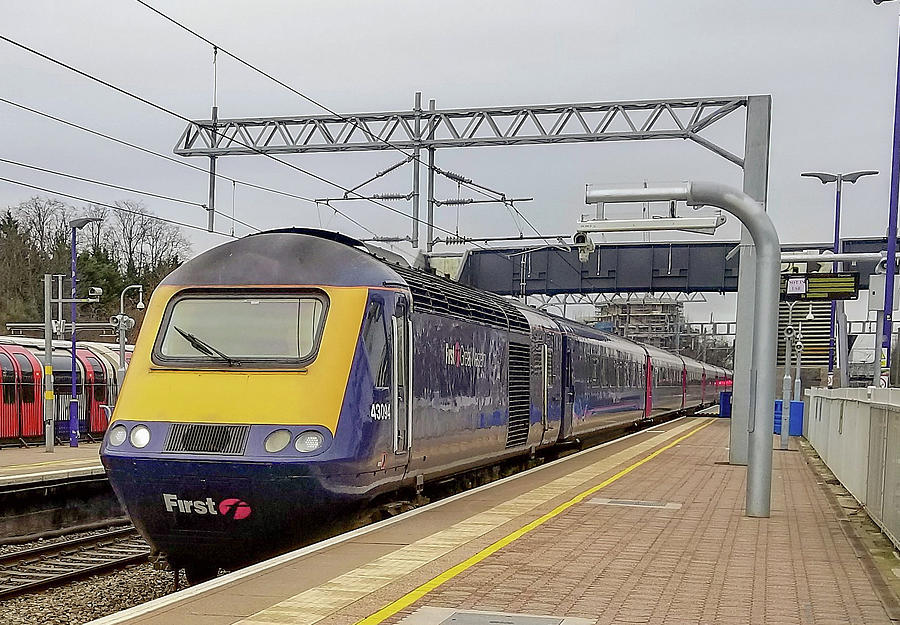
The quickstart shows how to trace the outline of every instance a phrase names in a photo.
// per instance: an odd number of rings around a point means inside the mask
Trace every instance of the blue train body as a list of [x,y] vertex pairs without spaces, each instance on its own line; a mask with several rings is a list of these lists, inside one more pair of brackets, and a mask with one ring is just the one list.
[[[652,417],[688,411],[716,402],[718,386],[729,383],[727,371],[659,351],[388,261],[348,238],[324,232],[295,230],[256,234],[199,256],[163,284],[159,301],[153,301],[130,366],[143,368],[138,375],[131,371],[100,453],[114,489],[140,532],[175,564],[196,572],[241,565],[324,536],[375,497],[586,438]],[[310,325],[309,339],[318,351],[305,361],[251,357],[226,361],[196,342],[183,360],[166,360],[167,335],[179,301],[191,297],[238,308],[300,301],[300,325],[311,297],[326,303],[309,309],[323,318],[320,326]],[[281,399],[267,396],[261,407],[242,395],[215,408],[176,400],[182,384],[234,391],[231,385],[286,393]],[[333,263],[285,280],[282,264],[293,262],[315,263],[311,250]],[[160,376],[171,376],[172,403],[149,415],[146,402],[167,402]],[[187,329],[194,338],[213,332],[208,318]],[[248,336],[259,330],[254,324],[270,322],[239,315]],[[239,339],[224,333],[214,337],[221,344],[243,349]],[[335,258],[366,278],[355,283]],[[252,279],[245,265],[251,256],[257,264]]]

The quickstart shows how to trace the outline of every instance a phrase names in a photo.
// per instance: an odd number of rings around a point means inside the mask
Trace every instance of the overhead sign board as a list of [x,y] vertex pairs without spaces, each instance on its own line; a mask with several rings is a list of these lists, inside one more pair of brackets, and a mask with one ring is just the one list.
[[839,272],[837,273],[802,273],[781,274],[781,301],[823,301],[857,299],[859,291],[859,272]]

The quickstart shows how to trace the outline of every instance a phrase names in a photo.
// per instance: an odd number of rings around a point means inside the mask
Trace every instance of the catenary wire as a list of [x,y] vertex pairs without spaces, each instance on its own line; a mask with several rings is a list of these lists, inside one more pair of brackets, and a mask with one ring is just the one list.
[[[451,176],[445,171],[439,167],[430,165],[414,154],[392,143],[388,140],[380,137],[376,137],[363,128],[352,118],[342,114],[284,82],[268,72],[256,66],[201,34],[156,8],[143,0],[135,0],[141,5],[173,24],[213,47],[214,51],[220,51],[246,67],[265,77],[310,103],[337,117],[343,121],[370,135],[376,140],[416,161],[420,164],[453,181],[460,182],[456,177]],[[500,192],[492,191],[497,197],[492,197],[486,193],[486,188],[476,183],[467,183],[463,182],[462,185],[492,199],[500,201],[503,196]]]
[[[0,162],[47,173],[80,181],[156,198],[192,206],[200,207],[206,210],[207,206],[201,203],[136,189],[72,174],[8,159],[0,158]],[[223,217],[231,220],[253,230],[259,232],[261,229],[253,225],[228,215],[216,209],[215,213]]]
[[[204,232],[210,232],[205,227],[166,218],[155,215],[140,212],[71,194],[3,177],[0,177],[0,181],[72,199],[112,209],[113,210],[168,223],[174,225],[197,230]],[[213,234],[233,238],[229,234],[217,231],[212,231]]]
[[[52,120],[59,123],[125,146],[200,172],[209,175],[208,170],[189,162],[118,138],[53,115],[1,97],[0,102]],[[213,174],[215,178],[224,180],[260,190],[289,197],[308,202],[314,202],[314,199],[242,180],[218,173]]]
[[[185,122],[192,123],[190,119],[174,111],[91,74],[12,39],[0,33],[0,39],[12,45],[90,80]],[[448,230],[417,217],[408,215],[401,211],[374,199],[366,197],[320,175],[283,160],[236,139],[232,138],[234,142],[272,160],[315,179],[346,192],[351,193],[389,211],[421,224],[430,225],[435,229],[448,234],[454,234]],[[377,234],[334,206],[329,206],[332,210],[376,237]]]
[[[201,40],[212,47],[214,51],[213,61],[215,65],[216,54],[219,50],[241,64],[274,82],[303,99],[348,123],[352,124],[357,129],[367,133],[355,120],[338,112],[319,101],[309,96],[266,71],[258,67],[172,17],[153,6],[144,0],[135,0],[140,4],[176,26]],[[504,195],[499,192],[487,189],[481,185],[471,182],[460,181],[458,177],[450,176],[442,169],[422,161],[420,157],[397,146],[385,139],[371,135],[375,139],[441,175],[479,193],[484,196],[501,202],[513,211],[533,230],[536,235],[543,237],[541,233],[521,211],[511,202],[507,202]],[[547,245],[551,244],[548,239],[543,239]],[[489,191],[495,195],[490,195],[485,191]]]

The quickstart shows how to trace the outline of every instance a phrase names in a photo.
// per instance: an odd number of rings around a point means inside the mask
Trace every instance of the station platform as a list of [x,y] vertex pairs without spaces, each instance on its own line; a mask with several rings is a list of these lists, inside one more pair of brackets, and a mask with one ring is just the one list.
[[0,489],[10,486],[62,480],[70,478],[105,474],[99,456],[100,443],[80,443],[78,447],[72,448],[67,445],[55,445],[53,453],[46,453],[43,446],[22,447],[0,449]]
[[896,600],[846,532],[839,513],[800,452],[775,452],[772,518],[754,519],[743,516],[746,469],[726,464],[729,421],[705,417],[679,419],[316,544],[98,620],[93,625],[129,624],[256,625],[296,624],[513,625],[579,625],[617,623],[695,624],[771,623],[893,623]]

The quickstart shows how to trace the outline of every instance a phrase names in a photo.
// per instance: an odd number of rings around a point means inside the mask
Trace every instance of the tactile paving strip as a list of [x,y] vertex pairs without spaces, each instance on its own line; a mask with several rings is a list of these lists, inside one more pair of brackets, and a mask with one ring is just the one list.
[[697,420],[691,420],[609,456],[590,465],[553,481],[406,546],[335,578],[319,586],[303,592],[239,621],[240,625],[311,625],[353,603],[518,517],[600,476],[697,426]]

